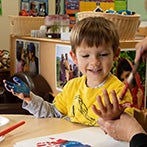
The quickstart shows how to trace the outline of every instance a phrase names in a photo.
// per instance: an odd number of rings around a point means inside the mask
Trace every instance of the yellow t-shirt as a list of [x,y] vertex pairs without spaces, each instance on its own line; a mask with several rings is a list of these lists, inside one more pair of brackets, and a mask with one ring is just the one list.
[[[92,104],[95,104],[97,107],[97,103],[96,98],[99,94],[103,99],[103,95],[102,91],[103,89],[107,89],[108,93],[110,93],[111,90],[115,90],[118,97],[122,91],[124,84],[115,76],[111,74],[110,75],[106,81],[101,87],[97,88],[90,88],[85,85],[86,77],[84,76],[76,78],[71,80],[64,86],[63,91],[56,96],[54,102],[53,102],[56,108],[64,115],[65,115],[65,119],[68,119],[69,121],[83,124],[93,126],[97,126],[97,122],[98,116],[93,112],[92,108]],[[119,102],[122,104],[127,102],[132,103],[132,99],[130,91],[127,91],[127,92],[123,100]],[[131,108],[127,108],[125,111],[131,113],[129,114],[133,114],[133,109]],[[110,100],[111,98],[111,94],[108,95],[110,95]]]

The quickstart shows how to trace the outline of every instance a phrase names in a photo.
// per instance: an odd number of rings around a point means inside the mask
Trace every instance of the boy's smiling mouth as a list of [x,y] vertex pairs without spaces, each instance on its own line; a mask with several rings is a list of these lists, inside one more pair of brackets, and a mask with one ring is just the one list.
[[92,72],[90,73],[96,74],[100,73],[102,71],[101,67],[100,69],[87,69],[87,71]]

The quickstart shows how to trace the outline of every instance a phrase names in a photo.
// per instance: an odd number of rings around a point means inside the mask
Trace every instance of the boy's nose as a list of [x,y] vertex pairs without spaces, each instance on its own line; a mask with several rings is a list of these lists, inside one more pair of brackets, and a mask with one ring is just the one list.
[[97,57],[93,57],[93,58],[91,62],[92,64],[96,65],[100,65],[101,63],[99,58]]

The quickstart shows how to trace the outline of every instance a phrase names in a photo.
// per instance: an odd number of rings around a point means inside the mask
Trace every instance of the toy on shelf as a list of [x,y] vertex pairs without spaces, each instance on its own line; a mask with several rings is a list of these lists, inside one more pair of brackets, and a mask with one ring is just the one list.
[[100,6],[100,2],[97,2],[96,5],[96,9],[92,10],[95,12],[103,12],[102,8]]

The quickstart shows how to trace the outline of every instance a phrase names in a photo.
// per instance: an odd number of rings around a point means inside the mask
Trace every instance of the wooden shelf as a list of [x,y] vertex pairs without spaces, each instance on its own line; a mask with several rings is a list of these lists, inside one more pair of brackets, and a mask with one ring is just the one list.
[[[56,80],[55,73],[55,63],[56,65],[55,59],[56,49],[55,51],[56,45],[56,44],[69,45],[70,45],[70,41],[62,41],[59,39],[40,38],[28,37],[30,36],[20,37],[11,35],[10,38],[10,47],[11,67],[10,71],[12,76],[16,71],[16,44],[15,46],[16,39],[26,40],[31,41],[39,41],[40,43],[40,73],[47,81],[51,87],[55,95],[60,92],[56,89],[56,87],[55,78]],[[127,41],[120,41],[120,45],[121,49],[127,49],[129,48],[134,49],[136,44],[137,43],[141,41],[142,40],[129,40]]]

